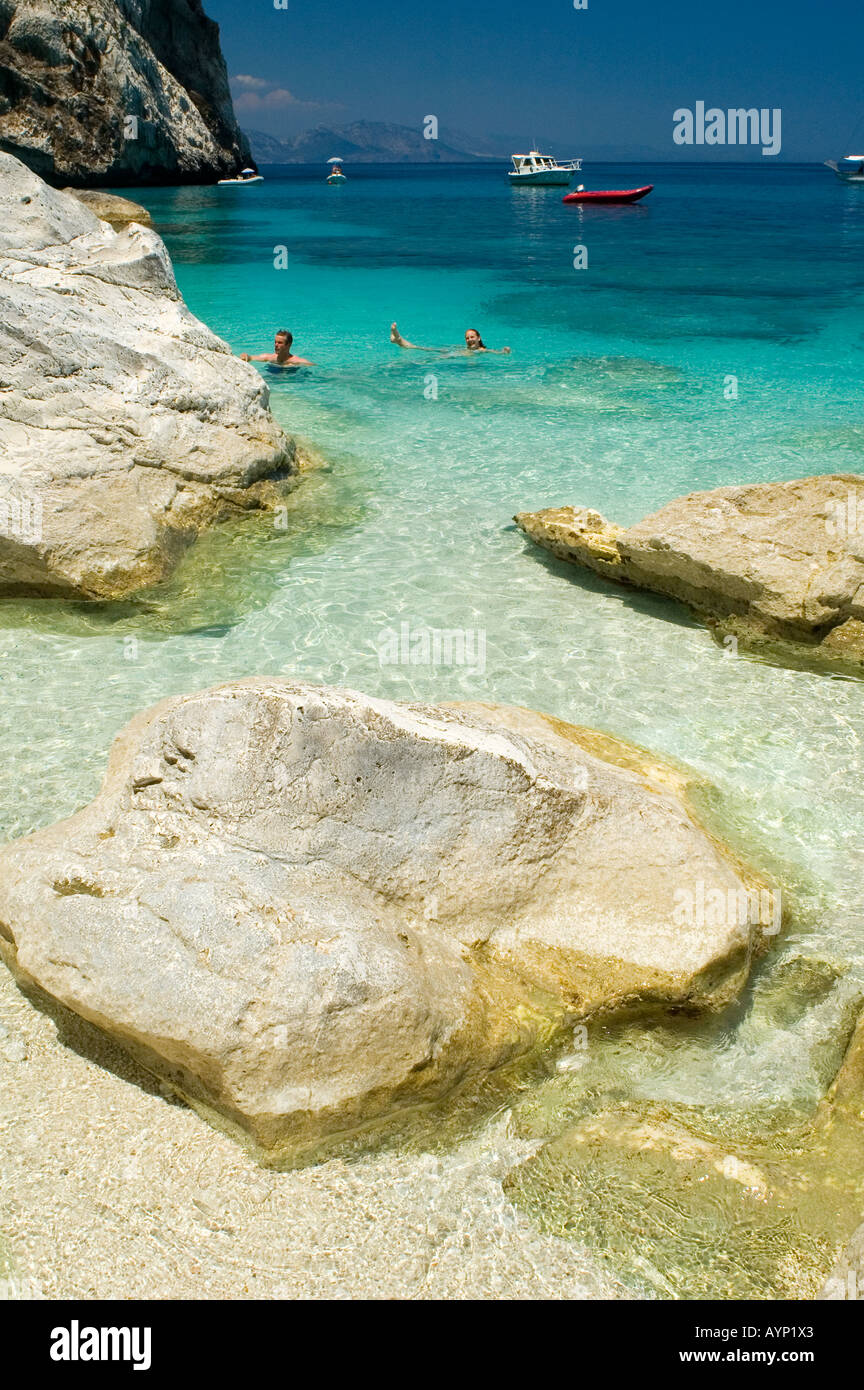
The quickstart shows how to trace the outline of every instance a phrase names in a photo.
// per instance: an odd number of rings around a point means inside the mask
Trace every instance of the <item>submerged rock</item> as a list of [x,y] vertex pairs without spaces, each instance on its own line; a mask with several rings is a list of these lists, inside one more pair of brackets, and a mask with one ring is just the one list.
[[210,182],[251,162],[248,142],[236,124],[217,25],[206,16],[199,0],[0,0],[0,149],[14,154],[52,182],[118,184]]
[[784,482],[720,488],[679,498],[630,528],[616,526],[592,509],[563,507],[516,515],[516,523],[534,541],[558,556],[616,581],[669,596],[686,604],[697,617],[726,634],[826,665],[862,670],[864,663],[864,476],[838,473]]
[[658,389],[680,384],[683,380],[683,373],[675,366],[642,358],[619,355],[601,356],[582,355],[571,362],[569,369],[577,371],[580,377],[614,382],[616,386],[634,389]]
[[74,817],[0,850],[0,947],[18,975],[117,1038],[189,1101],[228,1119],[267,1149],[306,1143],[389,1116],[401,1107],[442,1096],[469,1073],[482,1073],[543,1044],[562,1023],[603,1009],[720,1008],[737,992],[767,938],[760,923],[742,915],[681,916],[681,900],[698,884],[726,903],[754,885],[689,815],[682,798],[683,776],[613,739],[529,712],[498,707],[399,705],[349,692],[262,677],[168,700],[137,717],[116,740],[101,794]]
[[839,1073],[812,1118],[772,1130],[763,1116],[745,1109],[719,1111],[655,1101],[628,1101],[590,1115],[546,1144],[504,1181],[508,1197],[533,1217],[542,1231],[589,1246],[647,1296],[698,1299],[788,1299],[853,1297],[863,1245],[857,1228],[864,1205],[864,1175],[861,1163],[864,1123],[864,1025],[859,1024]]
[[178,291],[166,248],[156,232],[134,223],[118,234],[74,197],[53,190],[11,156],[0,154],[0,537],[0,593],[105,599],[120,598],[165,578],[200,530],[228,515],[274,504],[297,482],[295,447],[270,416],[267,391],[255,369],[233,358],[228,347],[188,311]]

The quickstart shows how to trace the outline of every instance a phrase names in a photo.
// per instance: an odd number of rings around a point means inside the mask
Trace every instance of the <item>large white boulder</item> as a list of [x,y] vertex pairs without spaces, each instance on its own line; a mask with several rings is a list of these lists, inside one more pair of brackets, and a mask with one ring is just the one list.
[[[735,907],[755,884],[692,819],[683,800],[684,777],[611,738],[525,711],[489,706],[404,706],[350,692],[257,677],[166,701],[134,719],[114,744],[104,786],[95,801],[73,817],[0,850],[0,947],[17,973],[125,1044],[192,1103],[215,1109],[268,1148],[306,1142],[387,1116],[399,1107],[441,1096],[468,1073],[487,1070],[546,1041],[567,1022],[618,1008],[719,1008],[735,994],[773,929],[768,919]],[[721,904],[721,911],[681,911],[688,897]]]
[[0,153],[0,594],[33,594],[105,599],[123,596],[164,578],[203,527],[242,509],[272,505],[296,480],[295,447],[270,416],[267,389],[255,369],[232,357],[229,347],[188,311],[179,293],[166,249],[156,232],[134,223],[119,234],[74,197],[52,189],[12,156]]

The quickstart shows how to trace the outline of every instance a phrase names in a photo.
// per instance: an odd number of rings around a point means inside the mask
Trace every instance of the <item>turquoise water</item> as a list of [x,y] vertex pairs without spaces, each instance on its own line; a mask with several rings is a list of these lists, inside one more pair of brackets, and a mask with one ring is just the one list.
[[[841,1055],[852,1005],[864,988],[862,684],[731,656],[672,604],[608,587],[533,549],[510,524],[514,511],[564,503],[586,503],[625,523],[694,488],[835,470],[863,471],[864,190],[841,186],[825,169],[765,166],[596,168],[585,175],[596,186],[656,182],[656,192],[635,208],[564,208],[556,190],[511,190],[498,169],[362,169],[334,190],[316,172],[275,174],[253,189],[148,190],[141,195],[166,239],[187,304],[236,350],[269,351],[273,330],[286,325],[315,369],[268,375],[274,411],[286,428],[313,441],[329,462],[294,494],[286,530],[255,520],[203,541],[172,582],[143,602],[89,610],[80,605],[6,603],[0,613],[4,720],[0,789],[3,833],[17,835],[69,812],[95,792],[111,739],[131,714],[165,695],[255,673],[283,673],[398,699],[482,699],[521,704],[604,729],[692,766],[719,790],[713,811],[732,840],[779,876],[796,908],[789,933],[757,971],[753,991],[718,1025],[596,1035],[619,1090],[694,1104],[812,1106]],[[417,627],[470,629],[485,636],[485,668],[380,664],[381,631]],[[512,346],[510,357],[433,357],[399,351],[387,341],[392,319],[416,342],[457,345],[466,327],[478,327],[489,346]],[[780,1013],[764,1008],[782,962],[796,953],[816,962],[820,983]],[[587,247],[588,268],[573,269],[575,246]],[[274,253],[285,246],[288,268],[274,269]]]

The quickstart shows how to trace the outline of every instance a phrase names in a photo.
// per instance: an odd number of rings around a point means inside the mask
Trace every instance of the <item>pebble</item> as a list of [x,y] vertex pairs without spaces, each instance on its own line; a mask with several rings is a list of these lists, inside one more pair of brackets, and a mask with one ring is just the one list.
[[17,1063],[27,1061],[28,1055],[26,1045],[20,1037],[10,1036],[5,1031],[0,1036],[0,1054],[8,1061]]

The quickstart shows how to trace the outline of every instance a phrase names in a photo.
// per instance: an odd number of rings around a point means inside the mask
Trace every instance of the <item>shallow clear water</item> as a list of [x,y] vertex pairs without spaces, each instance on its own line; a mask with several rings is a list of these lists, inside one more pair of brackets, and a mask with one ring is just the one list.
[[[205,539],[170,583],[143,602],[104,608],[8,603],[0,611],[4,721],[0,782],[3,833],[17,835],[69,812],[95,791],[111,738],[131,714],[162,696],[253,673],[283,673],[399,699],[487,699],[526,705],[605,730],[691,765],[718,789],[711,815],[753,860],[776,871],[797,905],[791,931],[760,967],[746,1001],[719,1024],[602,1031],[592,1040],[607,1089],[692,1104],[812,1106],[843,1049],[851,1005],[864,987],[862,684],[731,656],[671,603],[607,587],[531,547],[510,524],[514,511],[564,503],[590,504],[625,524],[688,490],[826,471],[864,471],[864,191],[840,185],[825,169],[765,166],[593,168],[584,177],[598,187],[655,181],[656,191],[637,207],[581,210],[562,206],[556,190],[511,190],[498,169],[360,169],[344,188],[328,189],[317,172],[275,175],[256,188],[153,190],[142,195],[167,241],[187,304],[237,350],[269,351],[274,328],[289,327],[314,370],[268,374],[274,412],[288,429],[312,440],[330,462],[293,495],[287,530],[248,522]],[[380,664],[381,632],[407,622],[416,627],[471,629],[485,634],[485,668]],[[759,1012],[781,961],[796,953],[830,962],[825,989],[789,987],[798,1009]],[[415,342],[456,345],[466,327],[478,327],[489,346],[511,345],[510,357],[439,358],[399,351],[387,341],[392,319]],[[588,268],[573,269],[575,246],[587,247]],[[277,248],[287,247],[287,269],[274,269]]]

